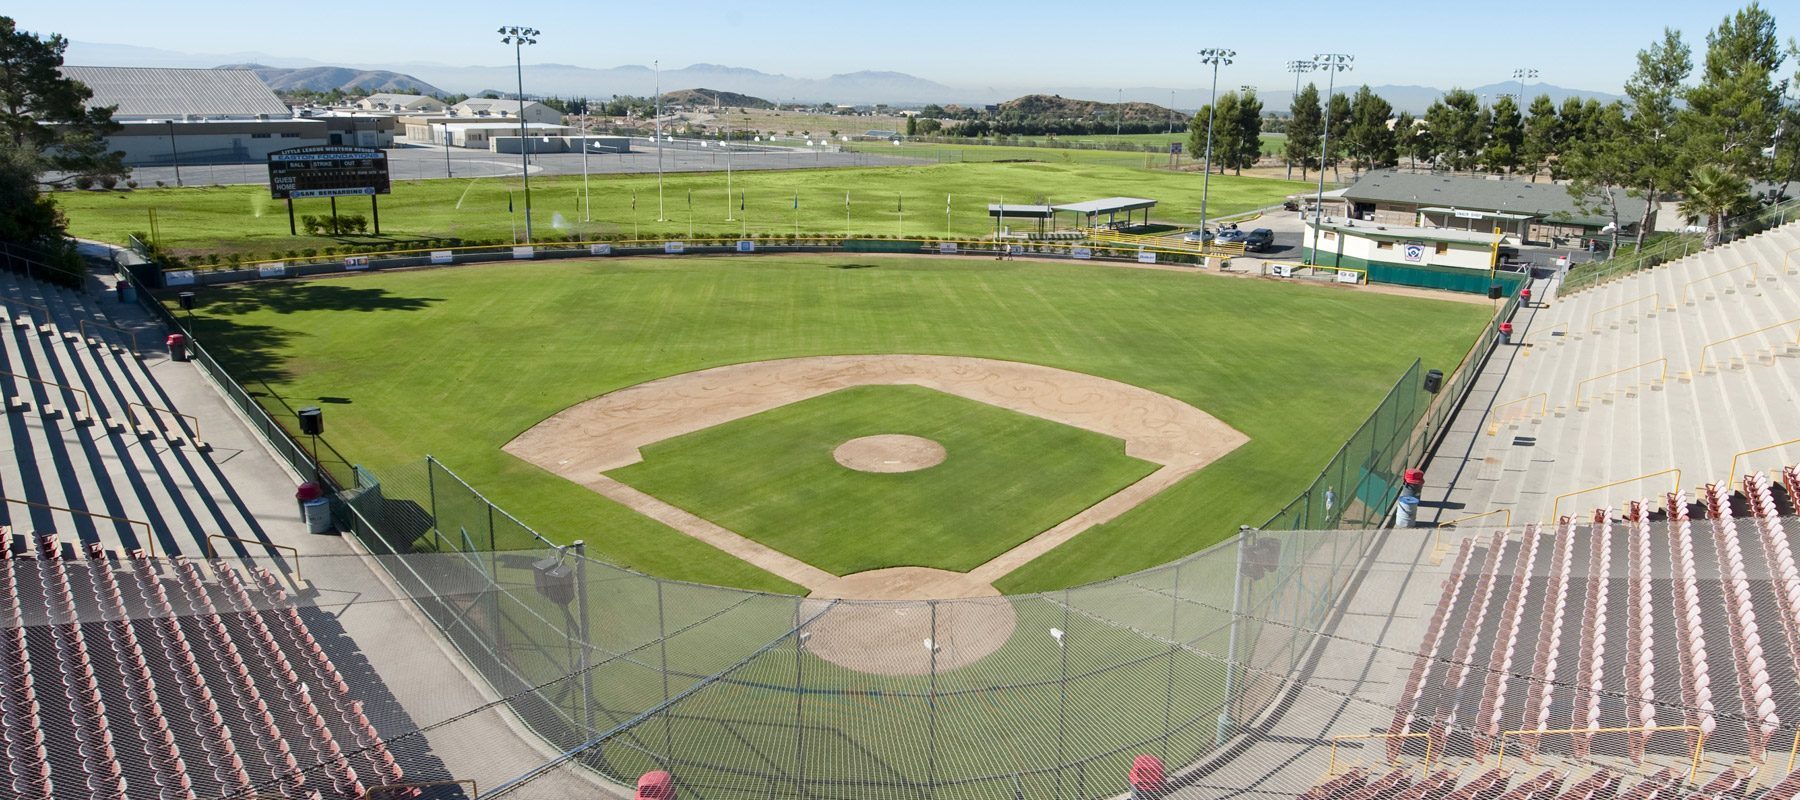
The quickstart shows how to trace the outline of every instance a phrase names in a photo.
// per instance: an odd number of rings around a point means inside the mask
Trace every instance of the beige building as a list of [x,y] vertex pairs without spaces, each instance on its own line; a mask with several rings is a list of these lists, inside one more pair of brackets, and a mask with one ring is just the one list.
[[354,105],[358,110],[393,113],[426,114],[437,114],[445,112],[449,105],[434,97],[412,94],[377,93],[357,101]]
[[528,123],[561,124],[565,118],[561,113],[537,101],[528,100],[524,102],[522,113],[519,101],[506,99],[471,98],[449,107],[447,115],[461,119],[472,118],[491,119],[516,119],[522,114]]

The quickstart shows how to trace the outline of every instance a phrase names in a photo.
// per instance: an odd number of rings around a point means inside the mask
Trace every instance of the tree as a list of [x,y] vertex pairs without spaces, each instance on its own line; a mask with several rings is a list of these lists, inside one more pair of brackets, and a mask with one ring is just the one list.
[[1530,172],[1533,184],[1537,181],[1538,175],[1558,151],[1559,129],[1560,124],[1555,105],[1547,94],[1540,94],[1532,102],[1524,125],[1520,153],[1520,162],[1523,169]]
[[919,131],[917,116],[908,116],[906,120],[905,131],[905,136],[910,137],[917,136]]
[[1333,168],[1334,181],[1341,181],[1339,167],[1344,157],[1348,153],[1351,118],[1351,109],[1349,98],[1342,93],[1332,94],[1328,104],[1326,116],[1329,134],[1327,146],[1326,163]]
[[[87,109],[92,92],[80,82],[62,76],[60,69],[68,42],[58,34],[45,38],[17,29],[14,20],[0,16],[0,152],[0,199],[0,231],[11,241],[38,241],[62,234],[62,219],[39,190],[52,185],[114,180],[127,175],[122,153],[105,151],[106,136],[118,129],[111,117],[113,108]],[[44,172],[60,173],[59,177],[44,179]]]
[[1211,126],[1211,164],[1217,166],[1221,174],[1234,158],[1237,141],[1236,129],[1239,101],[1237,93],[1229,92],[1218,97],[1216,106],[1207,106],[1202,108],[1191,123],[1188,147],[1193,154],[1204,159],[1208,151],[1208,127]]
[[1707,38],[1708,47],[1698,84],[1686,93],[1687,109],[1681,116],[1682,134],[1694,164],[1718,164],[1743,177],[1753,179],[1770,177],[1772,164],[1763,154],[1773,138],[1785,82],[1773,80],[1785,57],[1776,38],[1774,17],[1754,2],[1724,20]]
[[1755,203],[1749,192],[1748,180],[1716,164],[1704,164],[1695,170],[1686,187],[1686,196],[1679,206],[1679,212],[1691,223],[1705,218],[1704,248],[1718,245],[1731,216],[1748,209]]
[[1475,94],[1461,89],[1453,89],[1427,109],[1425,117],[1430,133],[1435,160],[1453,170],[1466,170],[1474,167],[1483,149],[1487,135],[1485,117]]
[[1417,169],[1417,154],[1419,150],[1419,140],[1424,134],[1424,130],[1410,112],[1402,111],[1396,118],[1393,126],[1394,142],[1396,150],[1396,164],[1398,154],[1406,154],[1412,168]]
[[1261,134],[1263,105],[1253,89],[1246,91],[1239,97],[1231,127],[1233,145],[1230,162],[1235,174],[1241,174],[1241,168],[1254,167],[1261,154]]
[[1392,114],[1392,105],[1365,85],[1359,88],[1351,104],[1351,121],[1345,138],[1353,169],[1361,171],[1393,166],[1398,162],[1396,131],[1389,127],[1389,118]]
[[1518,105],[1509,94],[1499,98],[1492,108],[1490,130],[1486,145],[1483,150],[1482,160],[1487,170],[1510,174],[1519,166],[1523,149],[1524,129]]
[[1677,103],[1683,84],[1692,67],[1689,49],[1677,31],[1665,28],[1662,40],[1637,54],[1638,67],[1627,81],[1625,88],[1630,109],[1628,156],[1632,166],[1629,183],[1647,202],[1636,235],[1636,244],[1641,247],[1654,218],[1655,209],[1662,193],[1679,184],[1684,172],[1680,157]]
[[1323,129],[1319,93],[1316,85],[1310,83],[1296,94],[1290,106],[1291,117],[1283,150],[1287,168],[1287,177],[1291,178],[1292,167],[1298,163],[1302,169],[1302,180],[1306,180],[1307,166],[1318,158],[1320,138]]
[[1561,161],[1570,180],[1566,190],[1584,213],[1606,215],[1611,223],[1611,241],[1609,254],[1617,251],[1620,226],[1619,201],[1629,186],[1633,167],[1631,131],[1624,104],[1620,101],[1605,106],[1591,121],[1589,138],[1573,146]]

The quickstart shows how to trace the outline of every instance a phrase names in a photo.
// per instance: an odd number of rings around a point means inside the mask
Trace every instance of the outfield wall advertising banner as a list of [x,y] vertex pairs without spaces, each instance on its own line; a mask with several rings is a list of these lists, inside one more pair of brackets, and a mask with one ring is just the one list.
[[370,259],[366,256],[353,256],[345,258],[343,262],[345,270],[365,270],[369,268],[370,264]]
[[535,254],[535,247],[527,245],[525,246],[516,246],[512,248],[512,258],[517,259],[532,259]]
[[286,276],[286,269],[285,262],[276,262],[269,264],[259,265],[258,269],[259,277],[266,278],[277,278]]
[[1156,253],[1151,251],[1139,251],[1136,259],[1138,263],[1152,264],[1156,263]]
[[601,256],[608,256],[612,254],[612,244],[591,244],[589,248],[590,255]]
[[664,250],[665,254],[681,254],[685,253],[685,242],[670,241],[664,243]]
[[1360,283],[1360,277],[1358,272],[1347,270],[1339,270],[1336,275],[1337,282],[1348,284],[1356,284]]
[[1276,277],[1287,278],[1292,277],[1292,266],[1285,264],[1275,264],[1270,267],[1272,272]]
[[454,259],[454,255],[452,251],[446,250],[437,250],[430,253],[430,263],[435,264],[446,264],[453,263]]
[[736,244],[736,252],[743,253],[750,253],[755,251],[755,243],[751,240],[739,240]]
[[1091,248],[1085,247],[1074,247],[1071,252],[1073,258],[1077,259],[1086,260],[1092,258],[1092,252]]
[[164,279],[165,286],[178,286],[193,285],[196,281],[195,272],[188,270],[178,270],[176,271],[166,271],[163,273]]
[[958,245],[954,242],[943,242],[939,244],[939,250],[940,254],[953,254],[958,252]]

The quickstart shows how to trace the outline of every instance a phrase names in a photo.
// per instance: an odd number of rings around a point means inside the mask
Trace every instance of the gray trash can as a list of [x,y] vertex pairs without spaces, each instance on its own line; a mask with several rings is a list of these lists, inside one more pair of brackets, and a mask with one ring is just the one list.
[[1418,497],[1410,495],[1402,495],[1399,499],[1395,512],[1395,528],[1408,528],[1413,527],[1416,517],[1419,501]]
[[304,516],[309,532],[315,534],[326,533],[332,531],[332,522],[330,510],[330,502],[327,498],[322,497],[306,501],[302,504]]

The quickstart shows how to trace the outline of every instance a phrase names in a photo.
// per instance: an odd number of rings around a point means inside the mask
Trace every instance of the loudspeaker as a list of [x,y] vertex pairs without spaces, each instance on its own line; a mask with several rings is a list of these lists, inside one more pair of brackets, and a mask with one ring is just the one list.
[[1496,300],[1502,298],[1502,287],[1497,284],[1492,284],[1488,290],[1488,298]]
[[322,411],[319,407],[307,407],[299,409],[296,413],[298,417],[302,435],[315,436],[323,435],[324,429]]
[[1426,372],[1424,379],[1423,387],[1425,391],[1435,394],[1441,391],[1443,380],[1443,374],[1441,370],[1435,369],[1431,369]]
[[178,296],[179,304],[182,310],[191,312],[195,306],[195,294],[192,292],[180,292]]
[[575,598],[575,578],[573,570],[562,564],[559,558],[552,556],[533,563],[534,581],[536,589],[540,595],[562,606],[568,606]]

